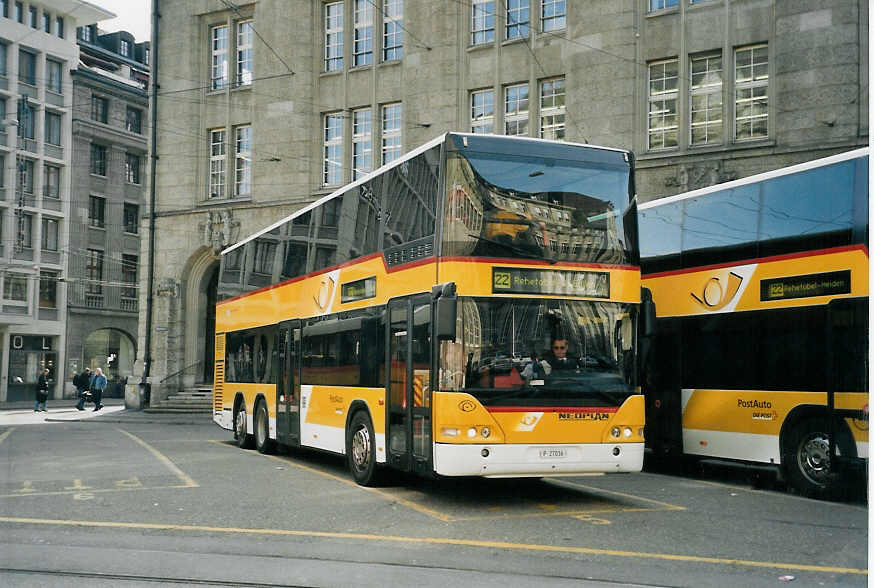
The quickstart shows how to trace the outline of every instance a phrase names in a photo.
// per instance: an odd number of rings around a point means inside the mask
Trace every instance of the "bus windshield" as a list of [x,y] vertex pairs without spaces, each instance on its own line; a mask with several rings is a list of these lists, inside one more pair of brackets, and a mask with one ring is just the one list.
[[442,342],[440,353],[441,388],[445,391],[465,392],[474,396],[485,406],[616,406],[633,393],[634,355],[634,321],[632,305],[623,303],[561,300],[531,300],[461,297],[459,301],[456,342]]
[[446,210],[442,255],[449,256],[523,258],[615,264],[636,263],[636,241],[633,228],[636,221],[634,208],[629,209],[630,166],[617,156],[615,161],[572,160],[549,156],[493,153],[472,150],[447,154],[446,179]]

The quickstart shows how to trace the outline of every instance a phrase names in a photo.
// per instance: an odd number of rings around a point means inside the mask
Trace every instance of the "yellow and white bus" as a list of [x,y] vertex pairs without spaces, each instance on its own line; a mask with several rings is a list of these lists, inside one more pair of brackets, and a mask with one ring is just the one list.
[[779,465],[791,485],[809,495],[833,489],[848,466],[865,465],[868,455],[868,152],[866,148],[639,205],[643,285],[651,291],[658,318],[653,348],[646,363],[647,441],[657,455],[686,455]]
[[[632,155],[627,151],[531,139],[451,133],[445,134],[223,251],[216,311],[214,422],[233,432],[238,445],[269,452],[279,445],[311,448],[346,455],[354,480],[373,485],[387,468],[424,475],[508,477],[640,471],[643,459],[644,400],[636,381],[637,324],[641,292]],[[570,348],[570,360],[553,370],[547,353],[554,338]]]

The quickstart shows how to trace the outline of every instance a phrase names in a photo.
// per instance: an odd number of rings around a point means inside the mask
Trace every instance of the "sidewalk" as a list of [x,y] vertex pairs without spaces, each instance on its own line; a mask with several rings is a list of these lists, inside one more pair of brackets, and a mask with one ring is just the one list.
[[30,423],[39,422],[75,422],[84,421],[108,423],[145,423],[168,424],[203,424],[212,423],[212,414],[203,412],[153,412],[149,410],[127,410],[124,406],[124,398],[105,398],[102,402],[104,408],[97,412],[93,412],[94,404],[87,403],[84,412],[75,409],[77,399],[69,399],[51,399],[47,401],[47,412],[33,412],[34,400],[0,403],[0,421],[23,419]]

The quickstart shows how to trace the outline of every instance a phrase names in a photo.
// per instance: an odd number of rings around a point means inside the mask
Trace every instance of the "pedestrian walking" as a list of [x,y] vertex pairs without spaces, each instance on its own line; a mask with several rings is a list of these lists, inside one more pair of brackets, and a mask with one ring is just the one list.
[[103,393],[107,385],[107,380],[101,368],[96,368],[95,373],[90,377],[89,387],[95,407],[92,411],[98,411],[104,407],[101,402]]
[[39,376],[38,378],[36,396],[36,401],[34,411],[37,412],[41,411],[46,413],[46,402],[48,397],[49,385],[49,369],[45,368]]
[[78,401],[76,408],[81,411],[84,410],[84,405],[87,399],[89,386],[90,386],[91,372],[90,368],[86,367],[85,369],[73,378],[73,384],[77,391]]

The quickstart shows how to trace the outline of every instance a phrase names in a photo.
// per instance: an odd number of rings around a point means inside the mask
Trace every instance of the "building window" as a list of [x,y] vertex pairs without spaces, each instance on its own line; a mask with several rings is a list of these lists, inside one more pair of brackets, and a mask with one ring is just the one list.
[[8,45],[5,43],[0,43],[0,76],[4,77],[4,78],[8,76]]
[[42,14],[42,30],[46,33],[51,33],[51,14],[44,10]]
[[131,234],[138,234],[139,216],[139,206],[136,204],[125,202],[123,208],[123,216],[124,232]]
[[45,129],[44,138],[46,143],[57,146],[61,146],[61,115],[47,111],[45,114]]
[[18,247],[24,249],[33,249],[33,216],[30,214],[18,214]]
[[63,17],[57,16],[55,22],[55,26],[56,24],[55,30],[56,36],[63,39],[65,36],[65,28],[64,21]]
[[211,90],[220,90],[226,88],[228,84],[228,28],[225,24],[220,26],[216,26],[211,29],[211,49],[212,53],[211,76]]
[[540,87],[540,138],[562,141],[565,137],[565,77],[541,81]]
[[402,153],[402,103],[384,105],[382,109],[382,163],[386,164],[399,158]]
[[679,0],[649,0],[649,11],[652,12],[677,7]]
[[401,60],[403,51],[403,0],[384,0],[383,7],[383,61]]
[[36,86],[36,55],[27,51],[19,49],[19,81],[32,86]]
[[494,94],[493,90],[484,90],[471,93],[471,129],[473,133],[481,134],[494,132]]
[[506,17],[505,36],[509,40],[529,37],[530,19],[530,0],[506,0]]
[[61,171],[59,167],[52,165],[45,164],[44,167],[43,196],[49,198],[58,199],[60,196],[59,192],[60,184],[60,175]]
[[136,154],[127,153],[125,160],[125,179],[128,184],[140,184],[140,156]]
[[343,67],[343,2],[335,2],[333,3],[325,4],[324,21],[324,67],[326,72],[335,71],[340,71]]
[[122,274],[122,282],[126,285],[122,287],[121,294],[122,298],[137,299],[137,291],[138,255],[122,254],[122,262],[121,266]]
[[85,26],[80,28],[80,39],[84,42],[91,43],[92,39],[91,26]]
[[94,196],[89,196],[89,225],[92,227],[101,228],[105,228],[105,198]]
[[528,136],[529,108],[529,93],[527,84],[510,86],[505,88],[504,131],[506,135]]
[[710,56],[691,57],[690,62],[691,79],[690,92],[690,145],[697,145],[718,144],[722,142],[723,123],[722,110],[723,103],[722,94],[722,59],[720,55],[708,55]]
[[28,139],[35,139],[35,128],[36,112],[34,107],[30,103],[26,96],[19,100],[20,113],[19,117],[23,127],[23,136]]
[[86,274],[87,283],[86,294],[97,295],[102,295],[103,265],[103,251],[94,249],[87,249]]
[[352,127],[353,153],[353,180],[359,179],[368,173],[372,170],[372,123],[371,110],[368,108],[353,111]]
[[648,114],[648,149],[658,149],[676,147],[678,143],[678,118],[677,113],[678,91],[678,60],[674,59],[649,64],[648,69],[649,73],[648,98],[649,105]]
[[57,285],[59,277],[58,272],[40,271],[39,280],[40,278],[39,291],[39,308],[53,309],[57,308]]
[[24,11],[23,2],[19,1],[16,1],[14,7],[14,15],[15,19],[18,23],[23,24],[24,22]]
[[126,130],[133,133],[140,134],[142,133],[142,111],[138,109],[130,107],[127,107],[126,116]]
[[226,148],[226,129],[219,129],[210,131],[210,190],[209,195],[211,199],[221,199],[225,197]]
[[30,5],[28,12],[28,24],[31,28],[36,29],[38,28],[38,21],[37,6]]
[[92,144],[91,149],[91,167],[90,169],[91,173],[100,176],[106,176],[106,160],[107,150],[105,146],[101,145]]
[[149,47],[145,47],[144,50],[144,55],[143,62],[145,65],[149,65],[150,61],[150,51]]
[[737,141],[768,138],[768,48],[766,44],[749,47],[735,49],[735,138]]
[[95,121],[106,124],[108,121],[108,99],[97,96],[92,96],[91,103],[91,118]]
[[252,182],[251,155],[252,149],[252,130],[251,126],[240,126],[235,129],[235,197],[249,196],[251,194]]
[[343,171],[342,167],[343,155],[343,116],[339,113],[325,114],[324,125],[324,146],[323,169],[323,183],[327,186],[333,186],[342,184],[343,178]]
[[368,65],[372,63],[373,45],[373,7],[372,0],[354,0],[354,32],[353,55],[353,67]]
[[52,251],[58,251],[58,237],[59,223],[57,219],[43,218],[42,223],[42,241],[41,246],[43,250]]
[[33,194],[34,186],[34,161],[29,159],[22,159],[19,163],[18,186],[21,191],[26,194]]
[[0,15],[4,18],[9,18],[9,0],[0,0]]
[[494,41],[495,17],[495,6],[494,0],[472,0],[471,5],[471,45],[477,45],[492,42]]
[[46,64],[47,68],[47,89],[57,94],[62,94],[62,85],[63,81],[62,76],[62,71],[63,67],[61,63],[47,58]]
[[323,204],[322,221],[322,226],[329,227],[339,227],[340,212],[342,203],[342,198],[335,198]]
[[566,17],[567,11],[566,4],[566,0],[541,0],[541,31],[547,32],[566,29]]
[[245,21],[237,23],[236,49],[237,61],[236,84],[239,86],[251,85],[253,81],[254,51],[254,30],[252,21]]
[[126,57],[130,57],[130,44],[128,40],[121,39],[119,45],[120,51],[120,55]]
[[26,276],[18,274],[11,274],[7,273],[4,277],[4,291],[3,298],[7,300],[25,302],[27,301],[27,280]]

